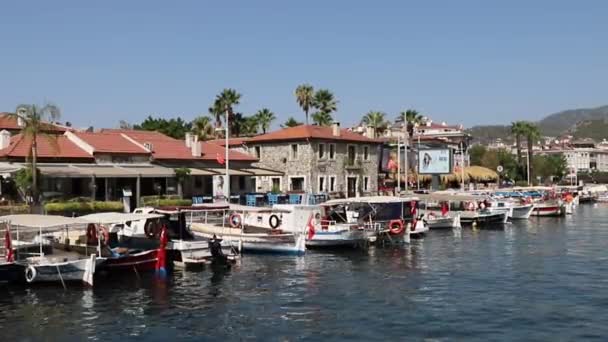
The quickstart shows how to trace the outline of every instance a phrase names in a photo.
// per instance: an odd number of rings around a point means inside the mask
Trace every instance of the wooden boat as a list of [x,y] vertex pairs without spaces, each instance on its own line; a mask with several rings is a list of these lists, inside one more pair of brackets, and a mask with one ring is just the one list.
[[459,223],[462,225],[468,225],[483,228],[491,228],[504,225],[507,221],[511,210],[492,211],[488,209],[490,200],[487,196],[481,195],[474,195],[465,193],[461,193],[449,191],[440,191],[429,194],[424,194],[418,195],[427,205],[428,210],[432,212],[432,208],[436,208],[434,212],[437,217],[441,214],[437,209],[440,208],[439,203],[443,202],[449,204],[449,212],[451,216],[459,215]]
[[23,215],[13,215],[3,216],[0,220],[8,223],[12,229],[22,236],[29,235],[35,235],[34,242],[39,243],[39,251],[35,253],[16,253],[15,264],[19,265],[24,268],[24,275],[27,283],[53,282],[60,283],[65,287],[67,282],[79,282],[93,286],[93,277],[97,266],[104,262],[95,253],[85,256],[71,252],[63,252],[50,248],[49,253],[45,252],[49,248],[42,248],[50,245],[48,235],[53,232],[85,229],[86,221],[76,218],[48,215],[38,215],[27,214]]

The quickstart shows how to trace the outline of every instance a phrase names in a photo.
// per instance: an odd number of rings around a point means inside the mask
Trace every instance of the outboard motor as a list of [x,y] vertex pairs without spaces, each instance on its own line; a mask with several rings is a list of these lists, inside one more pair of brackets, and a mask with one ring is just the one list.
[[221,239],[216,238],[216,235],[213,235],[213,238],[208,241],[208,245],[213,259],[212,262],[214,264],[227,264],[228,259],[226,255],[225,256],[222,250],[221,241]]

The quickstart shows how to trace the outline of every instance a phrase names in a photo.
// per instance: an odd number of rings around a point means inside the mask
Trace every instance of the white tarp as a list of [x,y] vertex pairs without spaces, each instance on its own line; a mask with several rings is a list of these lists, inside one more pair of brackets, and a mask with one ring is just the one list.
[[49,228],[71,226],[85,226],[88,222],[87,221],[77,217],[68,217],[53,215],[22,214],[21,214],[0,216],[0,222],[9,222],[11,225],[30,228]]
[[103,213],[96,213],[83,216],[78,218],[86,221],[90,223],[105,224],[119,224],[124,223],[130,221],[136,221],[149,219],[160,218],[164,215],[156,214],[134,214],[130,213],[110,212]]

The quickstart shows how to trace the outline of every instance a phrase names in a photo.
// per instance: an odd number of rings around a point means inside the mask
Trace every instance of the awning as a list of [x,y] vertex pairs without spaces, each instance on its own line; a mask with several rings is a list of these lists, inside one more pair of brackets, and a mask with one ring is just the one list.
[[218,174],[210,170],[199,168],[190,168],[191,173],[189,174],[192,176],[209,176],[216,175]]
[[5,162],[0,162],[0,176],[7,178],[9,177],[16,172],[24,167],[24,166],[20,164],[16,164]]
[[74,168],[80,170],[83,176],[95,177],[102,178],[126,178],[135,177],[138,176],[126,170],[116,167],[112,165],[88,165],[86,166],[71,166]]
[[85,170],[81,170],[68,164],[58,165],[42,165],[38,164],[37,167],[42,175],[56,177],[71,177],[75,178],[82,177],[88,177],[93,176]]
[[142,177],[172,177],[176,175],[173,169],[155,165],[120,165],[119,168],[126,170],[130,172],[136,176],[138,175]]
[[[229,175],[234,176],[251,176],[254,174],[238,169],[229,169]],[[205,168],[205,169],[214,173],[214,174],[223,175],[227,172],[225,168]]]
[[270,170],[262,168],[255,168],[251,167],[253,168],[242,168],[239,170],[253,174],[255,176],[282,176],[283,174],[282,172]]

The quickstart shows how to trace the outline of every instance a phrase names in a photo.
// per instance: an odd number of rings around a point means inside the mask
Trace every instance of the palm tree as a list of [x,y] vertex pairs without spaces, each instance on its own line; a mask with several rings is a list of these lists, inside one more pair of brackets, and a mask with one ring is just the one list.
[[58,107],[52,104],[48,104],[42,107],[24,104],[17,106],[15,114],[9,114],[24,123],[21,129],[22,135],[30,145],[28,149],[30,152],[30,163],[32,175],[32,187],[31,191],[34,203],[38,203],[38,175],[37,168],[38,144],[39,138],[43,137],[49,141],[54,149],[58,149],[56,135],[48,133],[52,127],[49,123],[57,120],[60,116],[60,111]]
[[313,114],[312,117],[314,123],[319,126],[328,126],[332,125],[333,121],[333,116],[329,113],[320,111]]
[[272,121],[274,121],[276,118],[273,112],[266,108],[263,108],[256,113],[255,116],[264,135],[267,131]]
[[337,111],[337,104],[338,102],[330,91],[326,89],[320,89],[315,93],[313,101],[313,106],[320,112],[330,114],[333,112]]
[[207,116],[199,116],[192,121],[192,132],[198,136],[199,140],[203,141],[212,139],[214,136],[214,128],[212,122],[213,119]]
[[256,116],[255,115],[251,115],[244,118],[241,129],[241,133],[244,135],[251,136],[258,134],[259,128],[259,124]]
[[[240,104],[241,95],[237,91],[233,89],[227,88],[217,95],[213,105],[210,109],[210,112],[214,114],[216,119],[216,125],[221,125],[221,120],[222,114],[227,114],[230,121],[232,122],[234,118],[234,113],[233,109],[236,105]],[[232,125],[228,128],[232,130]]]
[[298,104],[302,109],[305,112],[306,124],[310,123],[309,122],[309,111],[314,105],[315,94],[313,86],[308,84],[302,84],[297,87],[295,91],[296,101],[297,99]]
[[382,132],[386,128],[387,124],[385,119],[386,115],[384,112],[378,111],[369,111],[362,119],[362,123],[370,127],[374,127],[374,139],[376,136],[376,134]]
[[511,132],[515,137],[516,146],[517,154],[517,160],[519,165],[521,166],[522,162],[521,145],[521,139],[525,134],[526,123],[522,121],[518,121],[516,122],[512,122],[511,127]]
[[280,126],[284,128],[289,127],[294,127],[302,125],[302,123],[297,121],[295,118],[291,117],[285,122],[285,123]]
[[414,131],[414,127],[422,122],[422,116],[417,110],[411,109],[407,109],[406,111],[402,111],[398,117],[397,122],[401,122],[406,124],[407,131],[410,138],[412,138]]
[[531,182],[533,179],[533,162],[532,164],[534,142],[538,140],[541,136],[538,126],[533,123],[529,122],[523,122],[524,131],[523,132],[527,139],[528,158],[529,168],[529,178]]

